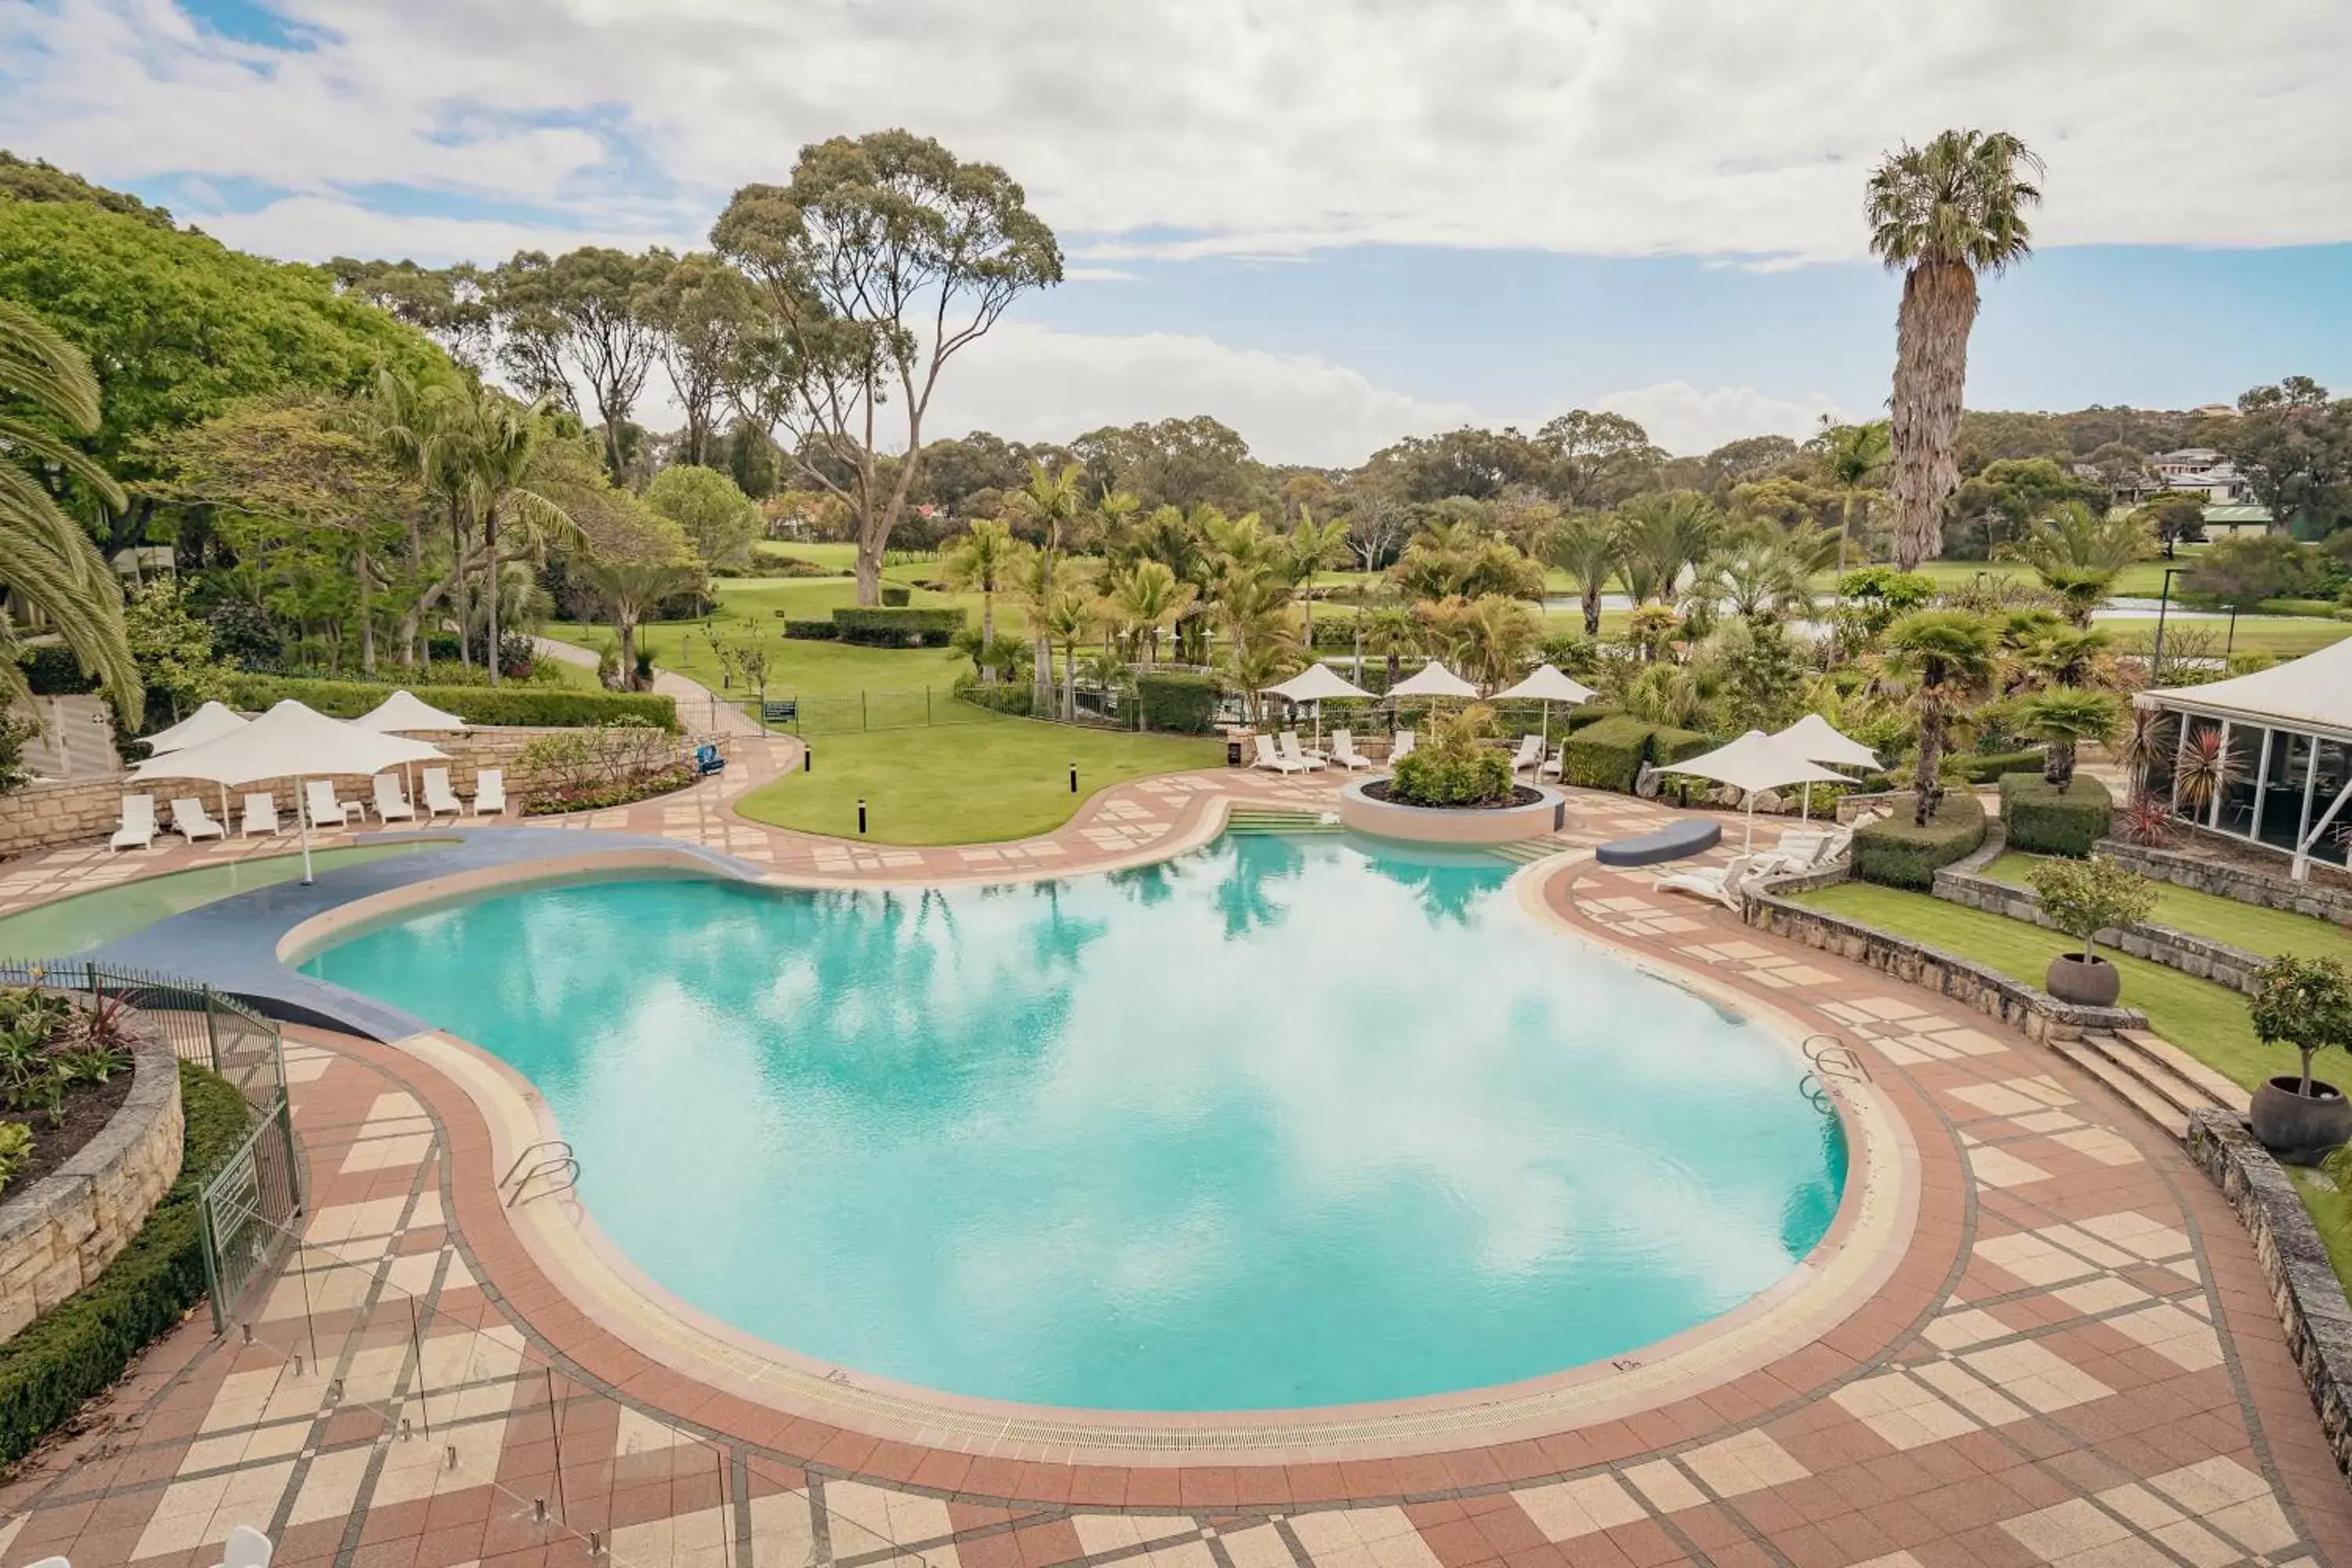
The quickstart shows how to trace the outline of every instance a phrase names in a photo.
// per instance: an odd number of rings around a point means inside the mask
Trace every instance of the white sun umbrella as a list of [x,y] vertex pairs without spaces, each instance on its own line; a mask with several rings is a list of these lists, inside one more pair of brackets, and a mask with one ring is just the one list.
[[1745,794],[1747,818],[1744,848],[1752,848],[1755,796],[1762,791],[1809,782],[1847,782],[1843,776],[1800,755],[1760,731],[1750,731],[1735,742],[1700,756],[1664,767],[1662,771],[1699,776],[1731,785]]
[[[373,710],[351,721],[358,727],[382,733],[401,732],[445,732],[464,731],[469,727],[461,717],[433,707],[404,689],[397,689]],[[412,767],[403,771],[411,799],[415,794]]]
[[1319,749],[1321,739],[1319,704],[1325,699],[1352,699],[1371,700],[1373,696],[1318,660],[1289,679],[1261,690],[1260,695],[1278,697],[1290,703],[1313,704],[1316,743]]
[[1475,699],[1479,694],[1475,687],[1447,668],[1442,661],[1433,659],[1414,674],[1389,689],[1389,699],[1407,697]]
[[1514,686],[1496,694],[1496,700],[1532,700],[1543,702],[1542,743],[1549,748],[1549,717],[1551,705],[1557,701],[1573,705],[1592,700],[1598,694],[1546,662]]
[[[250,721],[216,700],[208,700],[186,719],[145,739],[152,756],[159,756],[185,749],[245,729]],[[225,826],[229,814],[226,786],[220,786],[220,804]]]
[[[1769,737],[1809,761],[1836,766],[1872,768],[1878,766],[1877,754],[1865,745],[1841,733],[1818,713],[1809,713],[1793,724]],[[1805,799],[1804,819],[1810,817],[1810,791]]]
[[308,814],[303,802],[304,786],[312,776],[365,775],[410,762],[443,758],[446,754],[429,742],[372,731],[320,714],[299,702],[287,699],[238,731],[138,764],[129,775],[135,780],[183,778],[202,779],[227,787],[291,776],[296,782],[296,810],[304,858],[304,882],[310,881],[312,869]]

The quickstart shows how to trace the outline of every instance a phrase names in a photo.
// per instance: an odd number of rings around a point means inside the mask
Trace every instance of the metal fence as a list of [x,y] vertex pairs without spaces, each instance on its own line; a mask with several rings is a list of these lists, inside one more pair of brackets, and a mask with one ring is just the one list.
[[74,960],[0,962],[0,985],[36,986],[71,994],[95,1006],[122,1005],[131,1010],[137,1026],[163,1039],[178,1059],[208,1068],[237,1087],[254,1114],[248,1135],[202,1187],[196,1199],[215,1330],[224,1332],[238,1301],[283,1261],[292,1224],[301,1212],[303,1201],[278,1025],[210,986],[168,976]]

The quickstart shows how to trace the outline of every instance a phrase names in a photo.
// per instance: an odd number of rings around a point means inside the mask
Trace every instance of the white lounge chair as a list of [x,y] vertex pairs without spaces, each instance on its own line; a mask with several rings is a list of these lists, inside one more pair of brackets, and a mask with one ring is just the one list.
[[1252,766],[1286,774],[1307,771],[1304,762],[1293,762],[1279,753],[1274,737],[1261,733],[1254,737],[1255,760]]
[[423,795],[428,816],[436,818],[444,814],[463,816],[464,805],[451,787],[448,772],[446,768],[425,768],[422,774]]
[[306,782],[305,806],[311,828],[317,830],[348,826],[351,813],[359,808],[354,805],[338,800],[331,782],[315,780]]
[[394,820],[415,821],[415,813],[402,786],[399,775],[388,773],[373,775],[373,808],[380,822],[387,824]]
[[274,1546],[261,1531],[249,1525],[240,1524],[233,1528],[223,1549],[220,1568],[269,1568],[274,1555]]
[[1661,891],[1679,891],[1719,902],[1736,913],[1743,907],[1738,890],[1753,871],[1756,857],[1742,853],[1720,867],[1697,868],[1659,878],[1655,885]]
[[1415,746],[1415,732],[1410,729],[1395,731],[1387,761],[1391,769],[1399,762],[1412,753]]
[[478,773],[474,813],[478,816],[487,815],[504,815],[507,804],[503,785],[502,768],[484,768]]
[[121,823],[110,839],[111,847],[118,850],[133,847],[145,848],[150,847],[159,829],[156,817],[154,798],[147,794],[121,797]]
[[1564,742],[1552,749],[1550,755],[1542,761],[1537,773],[1539,780],[1544,778],[1558,779],[1562,775],[1564,765]]
[[173,829],[191,843],[203,839],[223,839],[226,837],[225,826],[210,817],[200,800],[191,797],[174,797],[171,803]]
[[247,793],[244,797],[240,831],[240,837],[256,835],[275,836],[280,831],[274,795],[267,792]]
[[1543,741],[1539,734],[1524,734],[1512,762],[1513,775],[1536,769],[1542,760]]
[[1333,731],[1328,758],[1349,771],[1369,770],[1374,767],[1372,761],[1356,751],[1350,731],[1343,729]]
[[1278,752],[1284,760],[1296,764],[1302,771],[1320,770],[1326,764],[1320,753],[1305,751],[1296,731],[1282,731],[1277,738]]

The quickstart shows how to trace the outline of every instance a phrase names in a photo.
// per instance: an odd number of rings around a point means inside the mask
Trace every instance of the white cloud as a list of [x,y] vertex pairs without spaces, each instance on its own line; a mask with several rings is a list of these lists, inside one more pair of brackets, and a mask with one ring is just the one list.
[[1012,439],[1060,441],[1098,426],[1208,413],[1243,434],[1258,458],[1272,462],[1349,466],[1402,437],[1450,428],[1476,417],[1467,405],[1427,402],[1379,385],[1357,372],[1305,357],[1233,348],[1207,338],[1168,333],[1118,335],[1068,332],[1027,323],[1006,322],[955,360],[940,384],[926,436],[948,436],[982,427]]
[[562,227],[509,220],[385,213],[342,198],[295,195],[254,210],[204,213],[175,207],[174,216],[194,223],[227,245],[290,260],[323,260],[335,256],[404,258],[433,266],[465,259],[501,259],[523,248],[558,252],[587,245],[605,245],[637,250],[654,243],[691,249],[698,237],[604,229]]
[[[1474,6],[1354,0],[1266,6],[1238,0],[1007,0],[982,7],[922,0],[272,0],[317,46],[290,53],[221,39],[161,0],[0,7],[0,141],[114,181],[177,174],[254,179],[316,197],[385,181],[548,210],[582,233],[696,235],[736,183],[782,176],[803,142],[901,122],[1012,169],[1064,233],[1098,237],[1090,256],[1277,253],[1364,240],[1761,258],[1852,256],[1861,251],[1863,172],[1885,148],[1958,123],[2016,130],[2052,161],[2042,241],[2274,244],[2352,238],[2352,107],[2337,79],[2352,47],[2352,8],[2336,0],[2279,0],[2234,9],[2221,26],[2208,0],[1982,0],[1962,6],[1844,0],[1497,0]],[[335,221],[332,205],[282,214]]]
[[1827,396],[1816,394],[1795,399],[1774,396],[1748,386],[1720,386],[1706,389],[1675,380],[1636,389],[1608,394],[1592,401],[1591,407],[1624,415],[1643,425],[1654,443],[1676,455],[1703,454],[1738,437],[1773,434],[1802,438],[1814,433],[1823,414],[1841,420],[1846,417]]

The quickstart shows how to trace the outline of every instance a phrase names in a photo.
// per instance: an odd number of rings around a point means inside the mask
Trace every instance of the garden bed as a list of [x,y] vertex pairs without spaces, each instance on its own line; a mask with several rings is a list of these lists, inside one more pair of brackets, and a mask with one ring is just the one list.
[[1515,784],[1507,797],[1490,801],[1465,803],[1439,807],[1424,807],[1416,802],[1395,799],[1392,791],[1392,780],[1380,779],[1368,782],[1362,785],[1362,792],[1367,798],[1385,804],[1413,809],[1434,809],[1449,811],[1484,811],[1514,809],[1534,805],[1545,799],[1544,792],[1533,787]]
[[574,787],[559,786],[531,791],[525,798],[522,816],[540,816],[620,807],[684,789],[695,784],[697,776],[691,765],[681,763],[668,769],[616,783]]
[[27,1155],[6,1178],[5,1191],[17,1192],[64,1166],[105,1128],[131,1093],[134,1076],[130,1070],[112,1071],[102,1083],[76,1084],[65,1101],[62,1119],[55,1121],[46,1114],[10,1113],[30,1128],[33,1139]]

